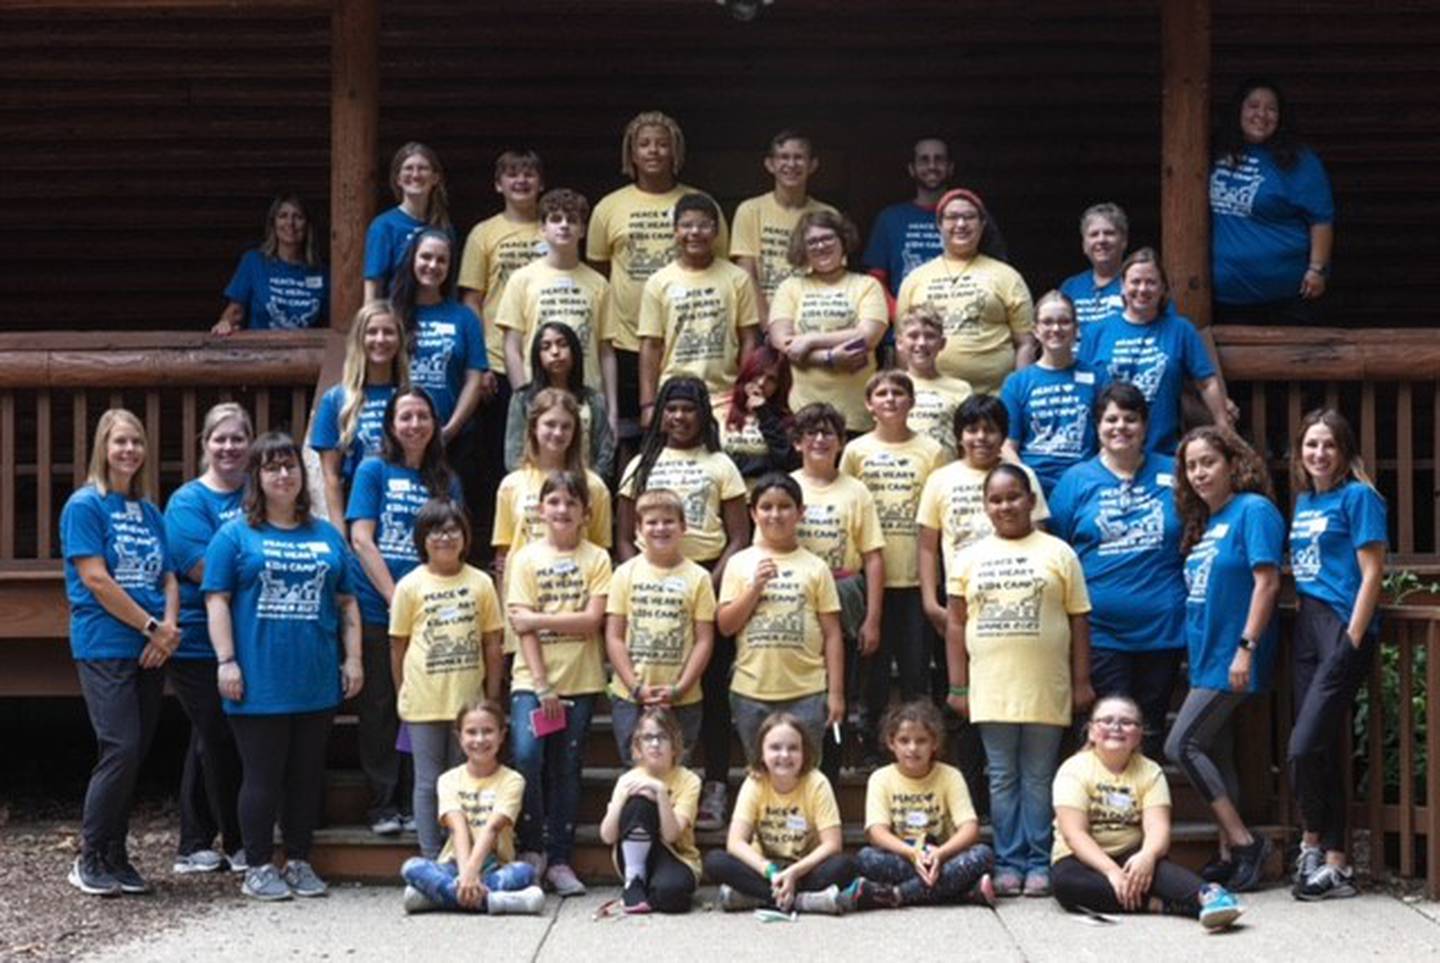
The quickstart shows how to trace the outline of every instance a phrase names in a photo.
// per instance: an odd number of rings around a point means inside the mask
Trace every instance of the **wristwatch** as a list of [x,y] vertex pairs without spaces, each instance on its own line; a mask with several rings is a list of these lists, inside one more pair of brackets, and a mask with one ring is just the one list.
[[153,616],[148,618],[142,632],[147,637],[151,637],[159,627],[159,623]]
[[1257,642],[1246,637],[1242,636],[1238,644],[1240,649],[1250,652],[1254,652],[1258,644]]

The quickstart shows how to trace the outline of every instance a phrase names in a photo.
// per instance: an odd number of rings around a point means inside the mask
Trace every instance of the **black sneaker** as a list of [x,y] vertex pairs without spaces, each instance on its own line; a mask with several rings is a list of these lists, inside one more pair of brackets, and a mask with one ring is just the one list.
[[1292,875],[1292,893],[1297,899],[1301,898],[1301,891],[1306,883],[1324,864],[1324,851],[1319,847],[1306,846],[1302,845],[1296,857],[1294,871]]
[[622,892],[622,903],[624,913],[632,915],[650,913],[651,907],[647,899],[644,881],[637,877],[633,877],[625,885]]
[[1269,838],[1264,836],[1256,836],[1249,845],[1241,846],[1232,846],[1232,857],[1234,864],[1234,870],[1225,888],[1235,893],[1251,891],[1259,885],[1265,864],[1273,851],[1273,846]]
[[1211,883],[1217,883],[1223,886],[1228,884],[1235,871],[1235,864],[1233,860],[1217,854],[1217,855],[1202,867],[1199,874],[1204,881]]
[[1322,864],[1295,892],[1296,898],[1303,901],[1318,901],[1327,899],[1355,897],[1359,894],[1354,882],[1353,870],[1348,867],[1341,867],[1330,864]]
[[152,893],[152,887],[131,863],[123,846],[112,849],[104,858],[104,863],[109,872],[117,881],[123,893],[134,895]]
[[105,866],[97,851],[83,851],[75,860],[68,876],[68,883],[85,894],[109,897],[119,896],[122,892],[121,885]]

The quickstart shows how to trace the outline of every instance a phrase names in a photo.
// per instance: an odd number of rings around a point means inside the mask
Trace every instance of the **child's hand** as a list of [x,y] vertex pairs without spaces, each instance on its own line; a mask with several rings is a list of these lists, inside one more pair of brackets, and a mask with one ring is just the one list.
[[797,335],[785,342],[783,350],[792,364],[802,364],[810,350],[811,341],[809,337],[804,335]]
[[545,718],[552,721],[561,718],[564,710],[558,694],[553,691],[549,691],[539,698],[540,706]]
[[837,724],[844,722],[845,714],[845,700],[843,692],[831,692],[827,697],[827,714],[825,725],[827,729]]
[[867,618],[862,624],[859,635],[860,656],[865,657],[873,655],[878,651],[881,640],[880,622],[878,618]]
[[1078,713],[1082,713],[1094,703],[1096,695],[1092,686],[1087,682],[1073,686],[1072,698],[1074,710]]
[[538,631],[537,616],[534,612],[516,610],[512,609],[509,614],[512,627],[517,634],[523,634]]
[[627,787],[627,796],[642,796],[658,802],[660,797],[665,793],[665,786],[658,780],[642,774],[636,774]]
[[773,558],[765,558],[756,566],[752,578],[752,585],[758,589],[762,590],[770,580],[778,575],[778,567]]
[[478,870],[467,869],[462,871],[457,881],[457,901],[465,908],[475,910],[480,909],[487,894],[486,888],[480,880],[478,874]]
[[796,878],[792,866],[776,874],[771,882],[772,898],[776,906],[781,910],[787,912],[792,908],[796,891]]
[[933,887],[938,880],[941,867],[935,850],[928,845],[923,843],[916,848],[913,860],[916,871],[927,888]]
[[945,607],[926,600],[923,605],[924,613],[941,639],[945,637],[947,626],[947,613]]
[[947,704],[961,719],[968,719],[968,696],[949,695],[947,698]]
[[664,685],[642,684],[635,691],[637,701],[644,705],[668,705],[670,698],[670,686]]
[[745,386],[746,402],[747,411],[755,411],[765,404],[767,400],[763,387],[759,381],[749,381]]

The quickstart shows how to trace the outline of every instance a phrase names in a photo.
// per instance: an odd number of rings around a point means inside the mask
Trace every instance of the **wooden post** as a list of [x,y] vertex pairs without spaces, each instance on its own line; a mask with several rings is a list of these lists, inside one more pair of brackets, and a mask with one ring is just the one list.
[[379,0],[336,0],[332,11],[331,184],[331,327],[344,332],[362,301],[364,235],[373,214],[377,167],[379,23]]
[[1210,226],[1208,196],[1211,46],[1211,0],[1162,0],[1162,169],[1161,192],[1162,254],[1179,311],[1202,329],[1210,324]]

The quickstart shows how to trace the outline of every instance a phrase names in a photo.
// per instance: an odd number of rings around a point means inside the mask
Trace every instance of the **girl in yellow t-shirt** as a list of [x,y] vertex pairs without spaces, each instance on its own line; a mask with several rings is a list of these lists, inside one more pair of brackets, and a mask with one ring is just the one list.
[[499,699],[503,673],[502,620],[498,598],[491,577],[466,563],[472,534],[464,508],[449,498],[432,498],[422,506],[415,519],[414,539],[421,564],[396,583],[390,610],[391,669],[398,694],[398,713],[409,729],[415,769],[413,807],[422,856],[435,859],[445,841],[437,816],[436,781],[442,772],[459,763],[460,747],[450,735],[456,712],[467,702],[482,695],[492,700]]
[[506,716],[499,703],[478,697],[462,704],[454,719],[455,735],[467,761],[438,777],[439,813],[451,836],[437,859],[413,857],[401,867],[406,886],[402,904],[407,913],[443,909],[500,914],[539,914],[544,906],[544,894],[536,884],[534,867],[514,860],[513,826],[520,812],[525,782],[519,773],[499,763],[499,752],[506,735]]
[[600,826],[601,840],[614,847],[615,864],[624,881],[621,906],[627,915],[648,912],[679,913],[688,912],[702,866],[693,828],[700,792],[700,777],[679,764],[685,748],[681,726],[672,711],[655,705],[644,710],[632,737],[630,749],[634,767],[618,779]]
[[774,473],[759,480],[753,495],[751,512],[757,529],[756,543],[732,557],[723,574],[716,620],[718,631],[736,638],[736,660],[729,688],[731,710],[747,759],[756,760],[762,720],[779,711],[795,716],[815,745],[844,717],[844,659],[839,600],[829,566],[798,543],[798,528],[804,502],[798,481],[787,475]]
[[988,763],[991,808],[998,868],[994,879],[997,896],[1050,894],[1051,805],[1050,794],[1061,736],[1074,711],[1084,711],[1094,699],[1089,677],[1089,600],[1078,558],[1066,543],[1032,527],[1036,499],[1030,475],[1018,465],[1002,464],[987,474],[983,489],[986,511],[995,532],[961,552],[950,575],[946,636],[950,707],[978,726]]
[[583,477],[571,471],[552,472],[540,489],[540,516],[547,529],[544,539],[527,545],[511,560],[507,574],[506,599],[508,620],[520,643],[512,670],[511,714],[517,721],[511,729],[512,758],[526,780],[525,801],[519,825],[521,859],[547,868],[543,878],[563,897],[586,892],[570,866],[579,801],[582,758],[596,697],[604,688],[602,628],[611,575],[609,555],[583,537],[590,491]]
[[865,826],[868,845],[859,852],[857,862],[863,876],[842,894],[841,900],[857,909],[967,902],[994,905],[994,891],[989,872],[994,862],[994,850],[979,841],[979,825],[963,775],[957,769],[938,760],[943,748],[944,730],[939,712],[931,702],[917,700],[892,707],[881,722],[881,736],[896,762],[872,772],[867,785]]
[[1218,884],[1208,884],[1193,872],[1166,859],[1170,838],[1171,798],[1162,766],[1140,754],[1144,722],[1137,702],[1126,696],[1106,696],[1096,703],[1089,722],[1087,745],[1061,766],[1053,783],[1055,834],[1052,871],[1056,899],[1066,908],[1106,913],[1147,912],[1198,917],[1207,930],[1227,927],[1244,911],[1237,898]]
[[854,858],[844,853],[841,820],[831,782],[817,770],[818,750],[799,720],[792,714],[778,711],[764,718],[756,735],[759,747],[739,794],[729,828],[725,850],[708,851],[703,862],[706,875],[720,884],[720,904],[727,912],[772,905],[784,911],[836,914],[845,911],[839,894],[857,875]]

